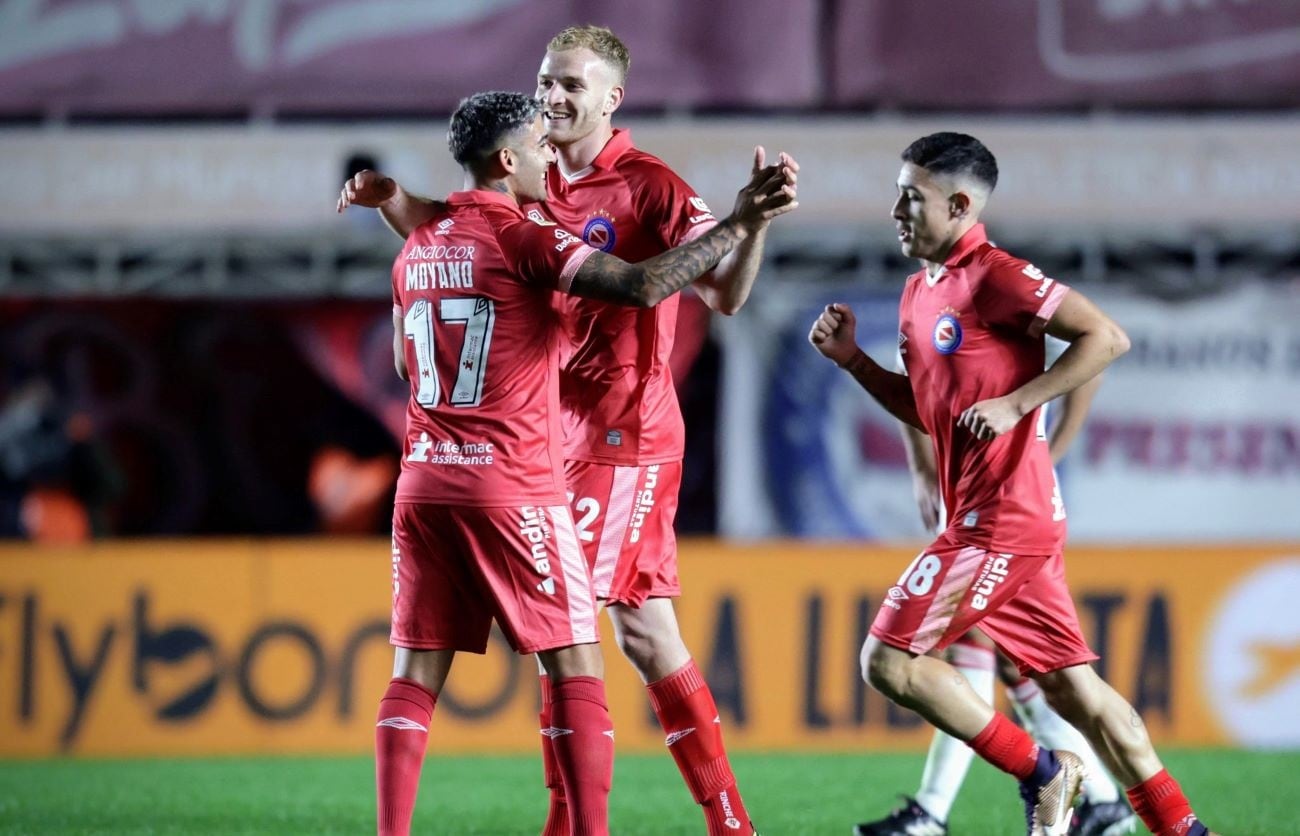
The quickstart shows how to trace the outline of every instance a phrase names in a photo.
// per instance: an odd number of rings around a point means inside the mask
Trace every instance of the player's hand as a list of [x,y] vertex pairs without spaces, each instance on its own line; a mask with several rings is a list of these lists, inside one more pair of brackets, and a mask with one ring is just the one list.
[[923,524],[927,532],[934,532],[938,527],[941,502],[936,473],[926,471],[918,471],[913,473],[913,485],[914,495]]
[[842,367],[860,351],[856,341],[856,319],[849,306],[842,303],[834,303],[827,306],[814,322],[808,337],[810,343],[822,354]]
[[990,440],[1012,429],[1024,415],[1008,396],[978,402],[965,410],[958,419],[957,426],[967,428],[978,440]]
[[773,219],[797,208],[797,181],[798,163],[789,155],[782,151],[774,165],[765,165],[766,154],[763,147],[759,146],[755,148],[753,167],[750,180],[738,194],[732,217],[740,226],[752,233],[760,230]]
[[394,179],[368,169],[359,172],[344,183],[336,207],[336,212],[341,213],[350,205],[378,208],[397,194],[397,185]]

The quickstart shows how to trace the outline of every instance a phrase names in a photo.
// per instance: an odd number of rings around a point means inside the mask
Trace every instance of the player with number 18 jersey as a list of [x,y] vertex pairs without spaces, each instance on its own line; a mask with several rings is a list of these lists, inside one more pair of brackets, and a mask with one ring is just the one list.
[[[931,437],[944,507],[949,509],[947,530],[903,573],[871,631],[889,644],[921,653],[945,646],[976,624],[1029,669],[1051,670],[1096,659],[1084,642],[1063,579],[1065,511],[1049,455],[1045,426],[1039,410],[993,440],[980,440],[957,422],[970,405],[1014,391],[1042,373],[1045,361],[1044,328],[1070,289],[988,242],[983,225],[976,224],[955,244],[936,277],[922,269],[908,278],[900,303],[900,354],[911,382],[918,416]],[[1048,611],[1059,631],[1032,632],[1020,629],[1021,605]]]

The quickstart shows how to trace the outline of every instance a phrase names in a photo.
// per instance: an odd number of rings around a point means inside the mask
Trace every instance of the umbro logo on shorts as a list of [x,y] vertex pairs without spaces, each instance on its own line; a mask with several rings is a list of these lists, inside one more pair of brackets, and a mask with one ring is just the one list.
[[404,717],[399,716],[385,719],[378,722],[376,727],[388,727],[402,730],[428,732],[427,728],[419,723]]
[[567,729],[555,727],[547,727],[540,730],[540,733],[545,736],[552,739],[567,735],[574,733],[572,729]]

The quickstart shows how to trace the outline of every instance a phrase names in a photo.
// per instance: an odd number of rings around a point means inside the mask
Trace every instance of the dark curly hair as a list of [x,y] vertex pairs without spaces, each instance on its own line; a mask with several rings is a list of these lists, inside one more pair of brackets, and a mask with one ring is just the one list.
[[541,103],[531,96],[520,93],[495,91],[478,93],[461,100],[450,120],[448,131],[448,146],[455,160],[465,167],[475,166],[501,147],[503,137],[515,131],[528,128],[541,111]]

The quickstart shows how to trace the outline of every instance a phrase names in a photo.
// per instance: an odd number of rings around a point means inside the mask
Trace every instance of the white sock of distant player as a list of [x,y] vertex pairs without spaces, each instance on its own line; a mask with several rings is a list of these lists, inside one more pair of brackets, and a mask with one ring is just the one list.
[[1040,688],[1032,680],[1026,679],[1013,688],[1008,688],[1007,693],[1017,716],[1039,745],[1051,749],[1061,749],[1076,753],[1084,762],[1086,774],[1082,790],[1084,796],[1093,803],[1104,803],[1118,801],[1120,797],[1118,787],[1084,736],[1049,706]]
[[[919,790],[916,797],[917,801],[930,815],[943,822],[947,821],[953,804],[974,756],[974,751],[964,742],[940,731],[936,731],[929,750]],[[994,695],[994,656],[991,650],[967,644],[957,643],[950,650],[949,661],[967,680],[980,698],[991,703]]]

